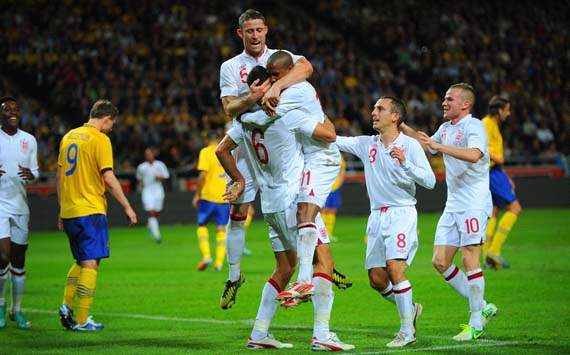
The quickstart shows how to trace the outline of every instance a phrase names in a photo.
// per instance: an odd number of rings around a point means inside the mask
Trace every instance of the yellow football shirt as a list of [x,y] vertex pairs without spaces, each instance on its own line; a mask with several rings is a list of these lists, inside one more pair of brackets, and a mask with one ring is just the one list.
[[226,188],[226,177],[225,172],[218,160],[215,154],[216,144],[211,144],[201,150],[199,156],[197,170],[205,172],[205,179],[203,189],[202,187],[201,199],[216,203],[228,203],[222,197],[223,194]]
[[[487,115],[483,119],[482,121],[487,132],[489,144],[489,153],[500,158],[503,158],[503,139],[499,129],[499,125],[497,120],[493,119],[491,116]],[[496,164],[491,160],[491,167]]]
[[60,189],[60,218],[73,218],[96,214],[106,214],[107,208],[105,196],[105,186],[101,172],[107,169],[113,169],[113,159],[111,142],[108,136],[90,124],[84,124],[83,126],[69,131],[63,138],[60,145],[58,164],[61,170]]
[[339,174],[333,184],[331,190],[331,192],[333,192],[339,189],[342,185],[341,181],[340,180],[340,176],[343,171],[346,171],[346,163],[344,159],[345,158],[341,158],[341,166],[339,172]]

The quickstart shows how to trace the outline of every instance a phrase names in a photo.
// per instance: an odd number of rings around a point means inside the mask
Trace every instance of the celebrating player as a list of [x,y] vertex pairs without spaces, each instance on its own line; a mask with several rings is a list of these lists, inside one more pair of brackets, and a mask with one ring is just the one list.
[[[233,182],[225,196],[230,200],[236,200],[244,190],[244,178],[241,174],[231,153],[239,144],[250,157],[255,178],[261,190],[261,204],[264,217],[270,228],[270,238],[276,261],[275,270],[263,289],[261,302],[251,335],[248,341],[248,348],[292,348],[291,344],[283,343],[277,340],[268,332],[271,321],[278,307],[276,297],[287,283],[294,272],[297,260],[295,249],[297,236],[296,217],[296,200],[304,163],[301,147],[297,133],[331,143],[335,138],[334,126],[329,122],[325,124],[319,123],[320,117],[312,117],[298,110],[292,110],[264,130],[257,128],[249,130],[237,122],[217,148],[217,156]],[[325,270],[324,260],[318,258],[313,281],[315,285],[321,284],[317,279],[324,279],[323,287],[318,286],[313,298],[315,317],[312,345],[313,350],[351,350],[354,346],[342,343],[335,334],[329,331],[329,322],[333,299],[330,276],[323,274],[321,270]],[[322,243],[329,243],[325,232],[320,237]],[[262,70],[252,71],[250,75],[263,72]]]
[[[501,167],[504,163],[503,140],[499,127],[511,114],[511,104],[509,100],[503,97],[493,96],[489,102],[488,107],[488,114],[482,121],[486,129],[489,140],[489,153],[491,161],[491,167],[489,175],[490,181],[490,187],[493,203],[493,213],[488,223],[486,233],[487,239],[484,249],[486,249],[485,263],[495,269],[507,268],[511,266],[501,255],[501,248],[522,210],[522,208],[514,192],[514,183],[505,173]],[[496,216],[499,208],[504,208],[506,209],[497,226],[497,221]]]
[[12,282],[12,309],[9,316],[11,320],[15,321],[18,328],[25,329],[30,328],[31,324],[23,314],[21,310],[21,306],[26,278],[25,259],[28,242],[28,229],[30,212],[27,201],[25,185],[39,176],[39,170],[37,160],[37,143],[35,137],[19,129],[20,113],[18,105],[15,99],[11,97],[1,97],[0,102],[1,114],[0,147],[0,329],[6,326],[6,308],[4,296],[5,287],[10,273]]
[[[268,59],[276,50],[267,48],[266,39],[268,28],[263,14],[253,9],[249,9],[239,16],[237,34],[242,40],[244,51],[240,54],[224,62],[220,69],[220,95],[224,111],[228,117],[234,118],[254,106],[258,100],[265,99],[269,111],[278,103],[281,90],[293,84],[304,80],[311,75],[313,70],[309,61],[301,56],[293,56],[294,65],[291,71],[272,85],[268,82],[255,82],[251,87],[247,85],[247,76],[251,69],[258,64],[264,66]],[[245,244],[245,237],[244,224],[248,214],[249,207],[254,200],[257,192],[257,186],[253,180],[245,153],[238,149],[236,153],[238,167],[245,180],[245,191],[241,198],[233,202],[230,209],[230,218],[227,228],[227,250],[229,269],[229,276],[220,300],[221,309],[230,309],[235,302],[238,289],[245,282],[245,278],[241,273],[241,258]]]
[[404,103],[395,97],[384,96],[377,101],[372,112],[372,125],[380,134],[376,136],[344,137],[338,136],[336,143],[341,151],[352,153],[361,159],[364,164],[366,186],[370,199],[371,211],[367,228],[367,245],[365,266],[367,270],[371,287],[375,289],[387,300],[396,304],[401,322],[401,327],[394,340],[388,343],[387,347],[403,347],[416,341],[416,319],[421,315],[422,305],[412,302],[412,287],[405,274],[406,267],[410,265],[418,248],[417,229],[417,217],[415,193],[417,184],[429,189],[435,186],[435,176],[420,144],[415,140],[399,132],[398,125],[406,119],[406,109]]
[[192,205],[198,209],[197,218],[198,227],[197,232],[198,244],[202,255],[202,259],[197,268],[198,271],[204,271],[212,262],[209,241],[209,233],[207,228],[207,224],[210,218],[214,218],[216,226],[216,258],[214,264],[214,268],[217,272],[222,270],[226,249],[226,225],[228,222],[230,206],[223,198],[226,185],[226,178],[223,167],[220,164],[215,154],[215,149],[219,142],[219,137],[217,131],[210,131],[208,134],[208,145],[200,150],[197,168],[200,172],[196,192],[192,201]]
[[[60,319],[63,327],[76,331],[100,331],[104,324],[96,323],[88,313],[93,301],[99,264],[101,259],[109,257],[109,243],[107,217],[107,203],[104,195],[106,188],[122,207],[131,225],[137,223],[137,216],[123,192],[120,184],[113,172],[113,159],[111,142],[107,135],[111,130],[118,112],[115,106],[108,100],[98,100],[91,109],[88,122],[81,127],[73,129],[66,134],[61,141],[56,175],[58,198],[60,209],[58,225],[60,229],[66,232],[75,262],[68,272],[62,305],[59,310]],[[78,295],[76,318],[73,317],[73,299]]]
[[[466,341],[480,338],[485,332],[484,326],[497,312],[496,306],[484,300],[485,283],[480,264],[481,246],[485,241],[485,228],[492,211],[491,194],[489,188],[489,159],[487,135],[481,121],[470,115],[475,101],[475,92],[471,85],[464,83],[458,83],[450,86],[445,95],[442,105],[444,117],[448,121],[443,123],[432,137],[423,132],[416,132],[403,124],[401,128],[406,134],[414,136],[434,154],[438,152],[443,154],[446,174],[447,190],[447,199],[444,211],[438,222],[434,242],[433,265],[442,275],[448,284],[469,301],[469,306],[471,314],[469,324],[462,326],[462,331],[453,338],[458,341]],[[453,257],[460,248],[465,272],[453,264]]]
[[163,207],[164,199],[165,195],[162,180],[169,178],[169,173],[165,164],[161,161],[155,159],[156,155],[154,148],[148,147],[144,151],[145,161],[137,167],[136,177],[142,186],[142,198],[143,206],[148,215],[147,227],[152,237],[157,243],[161,243],[161,238],[158,219]]

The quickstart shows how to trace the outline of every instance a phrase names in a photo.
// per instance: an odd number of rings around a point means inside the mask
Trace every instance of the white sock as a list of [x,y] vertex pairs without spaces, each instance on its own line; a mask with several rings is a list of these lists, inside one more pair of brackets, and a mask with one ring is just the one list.
[[298,225],[297,250],[297,254],[299,258],[299,271],[297,281],[308,283],[311,281],[312,275],[312,265],[315,249],[317,245],[317,239],[318,237],[316,224],[312,223],[303,223]]
[[332,287],[333,281],[330,276],[322,273],[315,273],[312,278],[312,282],[315,287],[314,295],[312,296],[312,300],[314,307],[314,321],[313,336],[319,339],[323,340],[328,338],[330,332],[329,325],[331,314],[334,298],[334,293]]
[[4,267],[6,268],[0,269],[0,306],[4,306],[5,304],[4,291],[5,293],[5,285],[8,279],[9,275],[9,268],[8,266]]
[[276,297],[281,290],[278,284],[273,279],[269,279],[264,286],[258,311],[251,335],[251,340],[260,340],[266,336],[267,336],[269,327],[280,303],[276,299]]
[[483,299],[484,301],[484,290],[485,286],[483,274],[482,270],[479,268],[474,270],[473,270],[466,273],[468,279],[469,299],[469,304],[471,315],[469,323],[473,327],[478,330],[483,330],[482,316],[482,312],[485,305]]
[[25,269],[11,267],[12,289],[12,311],[16,312],[21,310],[21,305],[24,292],[25,285],[26,275]]
[[400,317],[401,323],[400,331],[408,335],[413,336],[414,332],[412,314],[413,316],[413,309],[414,305],[412,301],[412,287],[409,281],[405,280],[393,286],[393,291],[395,295],[395,300]]
[[148,218],[148,222],[147,224],[151,234],[155,239],[160,239],[161,237],[159,227],[158,219],[155,217],[150,217]]
[[393,304],[396,304],[394,292],[393,294],[393,286],[391,282],[389,282],[387,287],[381,292],[382,297],[389,302]]
[[469,294],[466,274],[453,263],[442,275],[447,283],[456,291],[462,296],[467,299],[469,298]]
[[233,282],[238,280],[241,272],[240,265],[241,259],[245,245],[245,231],[244,226],[246,217],[241,217],[231,216],[226,229],[226,245],[227,259],[229,266],[229,280]]

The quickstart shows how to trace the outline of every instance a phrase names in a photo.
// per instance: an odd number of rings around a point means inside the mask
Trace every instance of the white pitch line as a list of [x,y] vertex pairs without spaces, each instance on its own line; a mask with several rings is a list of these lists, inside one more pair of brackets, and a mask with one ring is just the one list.
[[[97,315],[104,316],[122,318],[139,319],[161,321],[171,321],[189,323],[232,325],[236,325],[253,326],[253,320],[223,320],[208,318],[187,318],[156,315],[133,314],[127,313],[112,313],[102,312]],[[467,344],[442,347],[441,350],[450,349],[461,348],[473,346],[502,346],[520,343],[518,342],[501,341],[486,339],[479,339],[476,344],[470,345]],[[356,328],[340,328],[334,327],[334,331],[351,333],[361,333],[374,334],[388,338],[392,337],[394,333],[374,329]],[[312,330],[313,326],[297,325],[286,325],[272,324],[272,329],[297,330]],[[48,314],[57,314],[57,311],[28,308],[25,311],[33,313]],[[419,338],[442,340],[451,340],[451,336],[437,336],[423,335]],[[425,349],[436,350],[440,350],[439,348],[426,348],[423,350],[410,348],[404,351],[424,351]],[[380,354],[386,352],[371,352],[369,353],[358,353],[361,354]],[[397,352],[397,350],[388,352]]]
[[490,341],[486,343],[480,343],[481,339],[476,342],[445,346],[425,347],[421,348],[407,347],[405,349],[391,350],[380,351],[364,352],[353,352],[350,354],[359,355],[363,355],[384,354],[406,352],[436,351],[443,350],[466,349],[484,347],[495,347],[513,345],[517,345],[521,342],[513,341]]

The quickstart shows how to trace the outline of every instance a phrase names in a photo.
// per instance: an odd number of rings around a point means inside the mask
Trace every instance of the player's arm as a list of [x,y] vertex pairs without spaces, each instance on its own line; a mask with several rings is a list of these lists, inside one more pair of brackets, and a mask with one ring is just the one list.
[[418,137],[420,142],[429,148],[431,152],[438,152],[454,157],[454,158],[472,163],[477,163],[484,155],[483,151],[479,148],[463,147],[456,147],[443,144],[439,143],[434,140],[424,132],[418,132]]
[[[61,176],[61,168],[58,164],[56,171],[56,177],[55,175],[56,180],[56,187],[58,206],[59,206],[61,211],[61,199],[60,194],[61,194],[60,190]],[[57,223],[59,231],[63,231],[63,223],[60,214],[62,212],[59,212],[58,215],[58,219]]]
[[282,99],[277,106],[273,115],[268,115],[265,111],[261,110],[249,113],[245,113],[240,116],[240,120],[242,123],[251,124],[262,127],[282,117],[288,112],[292,110],[301,108],[303,104],[303,90],[296,87],[285,90],[283,93]]
[[249,94],[241,97],[233,96],[226,96],[222,97],[222,103],[225,114],[230,118],[235,117],[241,114],[246,111],[258,102],[263,96],[269,88],[271,84],[268,79],[263,83],[259,83],[258,79],[251,84]]
[[18,176],[26,182],[31,182],[35,180],[39,177],[39,168],[37,158],[37,144],[34,138],[31,144],[31,146],[28,164],[30,166],[22,166],[18,163]]
[[[428,150],[430,148],[423,143],[422,143],[420,139],[419,138],[420,136],[418,131],[417,131],[413,128],[409,126],[404,122],[401,122],[398,127],[399,130],[404,134],[416,140],[420,143],[424,150]],[[438,152],[429,151],[433,154],[435,154]]]
[[337,139],[335,126],[325,114],[325,116],[323,123],[317,123],[314,130],[313,129],[312,138],[316,139],[325,143],[334,143]]
[[432,169],[426,156],[420,145],[417,143],[415,144],[410,144],[409,148],[408,157],[407,157],[403,150],[402,150],[397,147],[392,148],[390,155],[400,161],[400,165],[405,174],[416,183],[428,189],[433,189],[435,185],[436,179]]
[[107,189],[115,199],[122,207],[129,220],[130,224],[132,225],[137,223],[137,217],[135,212],[131,206],[123,191],[121,186],[112,169],[108,168],[102,171],[102,177]]
[[245,180],[238,168],[234,156],[230,153],[239,145],[227,134],[218,145],[216,148],[216,155],[220,163],[224,169],[227,175],[231,178],[232,182],[222,197],[229,202],[233,202],[241,196],[245,187]]
[[504,159],[501,155],[495,154],[491,152],[489,154],[491,161],[492,161],[497,165],[503,165],[504,163]]
[[203,188],[204,187],[206,178],[205,179],[206,173],[205,171],[200,171],[197,181],[196,191],[194,196],[192,200],[192,203],[193,207],[197,208],[200,200],[201,200],[201,196]]
[[275,82],[264,95],[262,103],[264,110],[273,114],[280,100],[281,91],[284,90],[294,84],[304,81],[312,75],[313,71],[313,67],[310,62],[305,57],[300,57],[295,63],[292,69],[284,76]]
[[352,137],[338,136],[335,142],[340,151],[349,153],[353,154],[357,156],[361,159],[364,159],[361,155],[361,150],[359,142],[360,137]]

